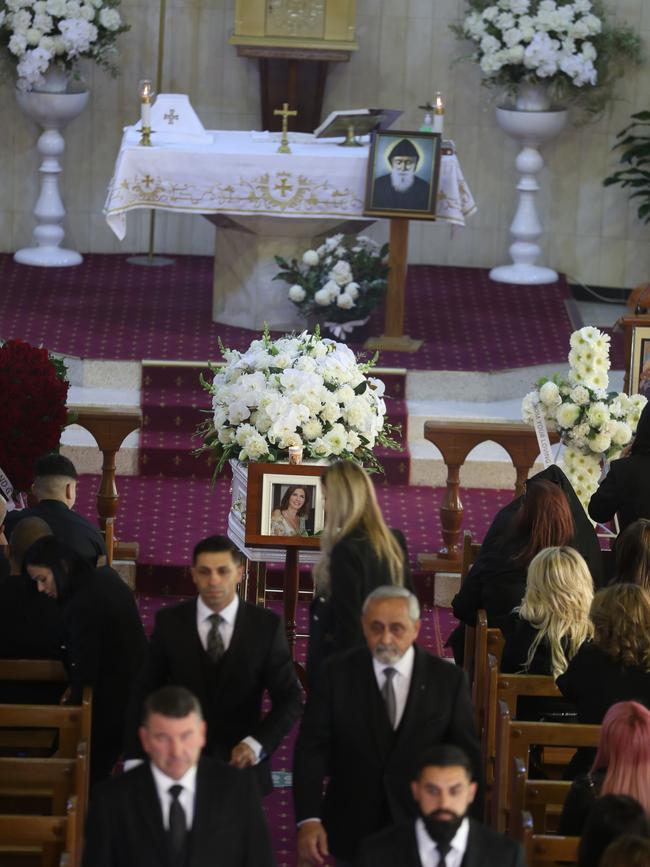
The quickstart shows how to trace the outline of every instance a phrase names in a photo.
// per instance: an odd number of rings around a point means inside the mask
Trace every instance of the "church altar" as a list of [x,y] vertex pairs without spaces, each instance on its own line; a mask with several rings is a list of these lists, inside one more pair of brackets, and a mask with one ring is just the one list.
[[[266,320],[272,329],[289,329],[305,326],[294,305],[288,300],[286,286],[271,279],[278,270],[273,257],[277,254],[289,258],[320,242],[315,239],[339,230],[355,232],[372,222],[363,215],[368,147],[342,148],[330,140],[316,139],[311,134],[289,133],[291,155],[277,153],[280,134],[236,131],[208,131],[204,140],[192,141],[172,133],[152,133],[152,147],[139,147],[140,132],[133,127],[126,127],[104,207],[106,221],[120,240],[126,237],[128,211],[144,208],[203,215],[217,224],[213,296],[213,319],[226,324],[259,329]],[[438,220],[460,226],[477,209],[452,146],[445,148],[441,161],[437,213]]]

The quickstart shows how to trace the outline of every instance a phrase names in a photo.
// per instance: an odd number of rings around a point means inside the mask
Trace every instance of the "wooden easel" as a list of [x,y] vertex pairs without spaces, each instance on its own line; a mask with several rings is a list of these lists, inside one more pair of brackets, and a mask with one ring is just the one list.
[[422,344],[422,340],[416,340],[404,334],[405,290],[407,268],[409,220],[404,218],[392,218],[390,222],[389,247],[389,270],[387,292],[385,302],[385,322],[383,335],[377,338],[371,338],[366,341],[365,348],[372,350],[386,350],[412,353],[418,351]]
[[650,314],[630,315],[619,318],[615,325],[615,329],[623,330],[624,336],[625,371],[623,391],[627,394],[631,393],[630,392],[631,358],[632,350],[632,342],[633,332],[636,327],[650,327]]

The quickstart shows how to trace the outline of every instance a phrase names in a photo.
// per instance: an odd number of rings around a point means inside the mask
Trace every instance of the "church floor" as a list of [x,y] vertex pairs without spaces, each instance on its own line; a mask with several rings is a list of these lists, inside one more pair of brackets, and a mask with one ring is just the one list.
[[[72,268],[39,268],[17,265],[9,254],[0,254],[0,338],[20,338],[62,353],[92,359],[140,360],[150,358],[173,360],[218,360],[218,336],[228,347],[245,348],[253,337],[253,331],[216,324],[211,321],[212,257],[202,256],[177,256],[173,267],[151,268],[128,265],[125,255],[87,254],[82,265]],[[411,266],[408,271],[406,333],[425,342],[417,354],[383,352],[380,365],[419,370],[490,371],[565,361],[571,326],[564,303],[570,292],[564,279],[551,286],[514,286],[491,282],[485,269],[432,266]],[[379,335],[383,329],[382,314],[378,311],[370,320],[368,331]]]

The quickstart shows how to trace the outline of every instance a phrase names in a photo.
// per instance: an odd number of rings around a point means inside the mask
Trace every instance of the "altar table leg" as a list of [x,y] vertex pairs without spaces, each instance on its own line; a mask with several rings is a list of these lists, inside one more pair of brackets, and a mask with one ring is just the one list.
[[388,286],[385,301],[385,317],[384,334],[378,338],[372,338],[365,342],[365,347],[372,350],[387,350],[407,352],[415,352],[422,346],[422,341],[413,339],[404,334],[405,290],[407,267],[409,224],[408,218],[390,219]]

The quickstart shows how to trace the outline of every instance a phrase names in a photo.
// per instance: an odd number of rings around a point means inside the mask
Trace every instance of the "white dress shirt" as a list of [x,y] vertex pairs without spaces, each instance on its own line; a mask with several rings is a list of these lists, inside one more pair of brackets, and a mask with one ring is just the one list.
[[[225,651],[229,648],[233,635],[239,603],[239,597],[236,593],[233,601],[219,612],[222,620],[218,627],[221,635]],[[215,612],[208,608],[199,596],[197,600],[197,629],[203,649],[207,651],[208,636],[212,626],[211,617]],[[255,758],[255,764],[259,763],[262,752],[262,746],[254,737],[248,736],[241,740],[252,748]]]
[[169,830],[169,815],[173,798],[169,792],[170,787],[174,785],[182,785],[182,790],[178,797],[179,802],[184,810],[186,819],[186,826],[188,830],[192,827],[196,789],[196,781],[197,765],[192,766],[181,779],[175,780],[168,776],[152,763],[150,765],[161,806],[164,827]]
[[392,681],[396,702],[396,712],[395,729],[399,726],[404,712],[408,696],[413,671],[415,651],[412,645],[397,663],[391,665],[380,662],[373,657],[373,666],[379,689],[381,691],[386,681],[385,668],[392,668],[397,672]]
[[[440,860],[440,855],[436,844],[431,838],[426,830],[423,820],[419,817],[415,824],[417,846],[422,867],[438,867]],[[451,841],[451,848],[445,857],[446,867],[461,867],[462,862],[467,848],[469,829],[469,820],[464,818],[457,832]]]

